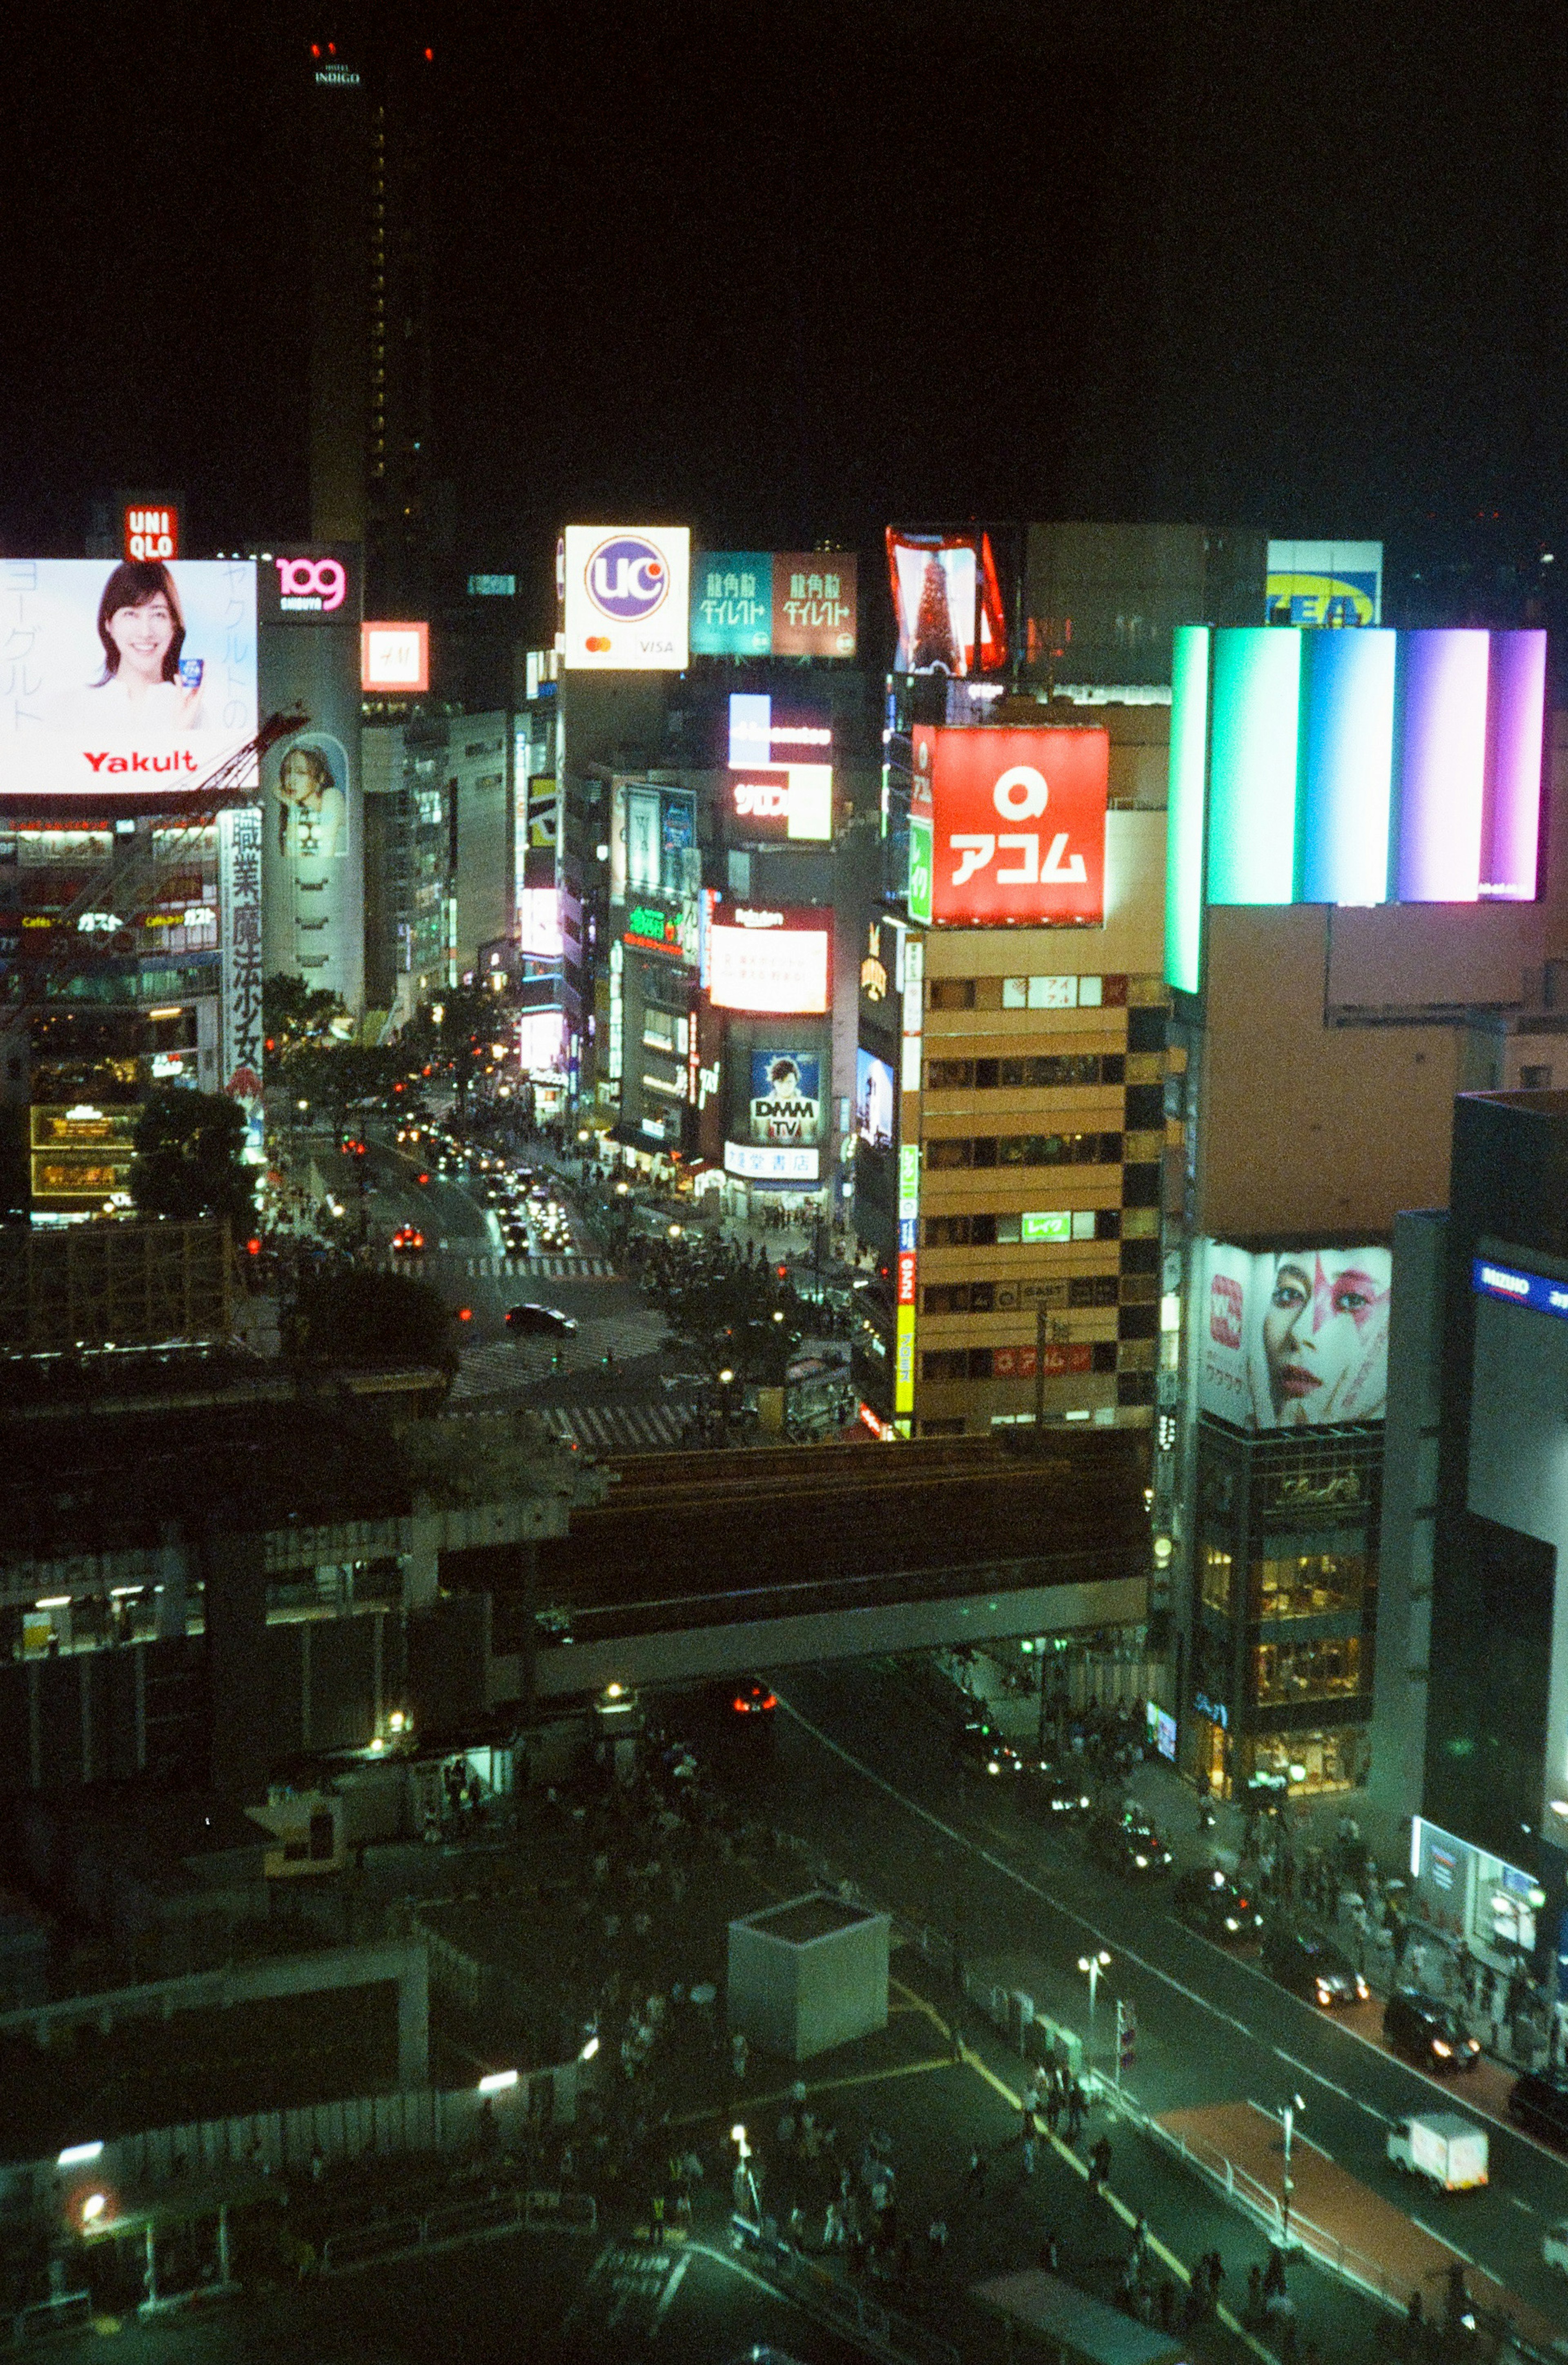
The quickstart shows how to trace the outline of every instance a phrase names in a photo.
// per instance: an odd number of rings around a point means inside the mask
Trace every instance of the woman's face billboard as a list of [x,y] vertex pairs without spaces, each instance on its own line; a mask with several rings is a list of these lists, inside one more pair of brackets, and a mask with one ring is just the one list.
[[1244,1429],[1272,1429],[1379,1420],[1385,1413],[1393,1252],[1383,1245],[1253,1253],[1211,1240],[1205,1244],[1197,1351],[1200,1407]]

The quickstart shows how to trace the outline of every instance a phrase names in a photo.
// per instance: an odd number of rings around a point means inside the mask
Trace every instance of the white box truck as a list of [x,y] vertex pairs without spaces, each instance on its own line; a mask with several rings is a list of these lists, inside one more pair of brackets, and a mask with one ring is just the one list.
[[1488,2180],[1488,2138],[1484,2128],[1454,2113],[1438,2113],[1409,2116],[1396,2124],[1387,2136],[1386,2150],[1389,2161],[1405,2171],[1423,2177],[1445,2191],[1458,2191],[1485,2185]]

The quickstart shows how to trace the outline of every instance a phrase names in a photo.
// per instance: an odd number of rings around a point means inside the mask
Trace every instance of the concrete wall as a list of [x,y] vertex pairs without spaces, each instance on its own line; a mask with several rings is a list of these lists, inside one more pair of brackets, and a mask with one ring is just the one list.
[[[1387,1237],[1401,1207],[1447,1205],[1453,1097],[1461,1087],[1462,1029],[1456,1026],[1329,1026],[1325,1024],[1330,914],[1323,905],[1288,908],[1229,907],[1210,912],[1207,1000],[1194,1230],[1226,1239],[1336,1233]],[[1462,973],[1454,974],[1447,999],[1457,1000],[1465,989]]]
[[[540,1698],[563,1698],[601,1690],[611,1679],[633,1685],[666,1683],[738,1674],[758,1666],[779,1668],[829,1659],[928,1649],[939,1646],[1142,1622],[1147,1614],[1148,1578],[1142,1576],[1022,1588],[790,1618],[763,1619],[628,1636],[541,1651],[534,1664],[535,1695]],[[490,1662],[491,1705],[518,1700],[524,1687],[521,1658],[511,1654]]]

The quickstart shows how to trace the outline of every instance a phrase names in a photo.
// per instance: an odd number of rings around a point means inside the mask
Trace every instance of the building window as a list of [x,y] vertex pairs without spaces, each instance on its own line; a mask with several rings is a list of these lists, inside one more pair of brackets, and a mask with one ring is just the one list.
[[989,1378],[992,1376],[992,1351],[988,1347],[982,1349],[926,1351],[922,1356],[922,1375],[924,1380],[934,1382]]
[[1260,1620],[1292,1620],[1361,1610],[1366,1587],[1366,1556],[1351,1554],[1299,1554],[1254,1562],[1251,1566],[1249,1616]]
[[1519,1073],[1520,1089],[1529,1091],[1551,1089],[1552,1069],[1550,1064],[1540,1065],[1522,1065]]
[[1292,1644],[1261,1642],[1252,1650],[1254,1697],[1259,1705],[1277,1705],[1356,1695],[1360,1689],[1361,1645],[1360,1637],[1353,1636]]
[[1204,1605],[1226,1616],[1230,1614],[1232,1596],[1233,1555],[1217,1545],[1204,1545],[1202,1572],[1202,1597]]
[[932,980],[930,983],[930,1008],[934,1011],[950,1011],[969,1010],[975,1008],[975,982],[971,980]]
[[955,1314],[973,1312],[989,1313],[994,1310],[994,1283],[977,1282],[967,1283],[939,1284],[927,1287],[924,1294],[924,1311],[929,1315]]

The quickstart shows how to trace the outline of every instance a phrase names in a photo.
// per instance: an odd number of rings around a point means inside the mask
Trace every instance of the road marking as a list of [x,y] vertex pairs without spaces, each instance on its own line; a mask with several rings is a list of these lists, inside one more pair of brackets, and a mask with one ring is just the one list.
[[[957,1845],[962,1847],[1086,1932],[1100,1947],[1111,1948],[1114,1941],[1084,1916],[1002,1858],[900,1790],[809,1721],[774,1685],[779,1706],[812,1738],[886,1795]],[[1270,2040],[1117,1939],[1114,1945],[1122,1956],[1206,2013],[1270,2050],[1294,2070],[1338,2095],[1387,2128],[1400,2122],[1337,2085],[1319,2071],[1272,2044]],[[1336,2023],[1340,2033],[1362,2044],[1382,2061],[1415,2075],[1442,2092],[1441,2084],[1339,2021]],[[1312,2011],[1249,1964],[1226,1955],[1238,1968],[1257,1978],[1271,1993]],[[1562,2167],[1562,2157],[1506,2121],[1481,2113],[1529,2144],[1554,2166]]]
[[1514,2193],[1506,2193],[1503,2196],[1512,2206],[1523,2213],[1533,2216],[1539,2214],[1532,2204]]
[[684,2277],[689,2261],[688,2254],[683,2251],[673,2270],[668,2274],[655,2310],[651,2330],[656,2334]]
[[[1017,2112],[1022,2110],[1022,2096],[1011,2090],[980,2056],[965,2046],[960,2046],[961,2064],[972,2069]],[[1274,2365],[1273,2354],[1251,2335],[1222,2303],[1216,2308],[1216,2315],[1266,2365]],[[1089,2164],[1036,2117],[1034,2124],[1066,2164],[1070,2164],[1086,2183],[1090,2175]],[[1158,2236],[1148,2234],[1148,2247],[1168,2270],[1190,2285],[1192,2279],[1191,2270]],[[1137,2213],[1103,2183],[1099,2187],[1101,2196],[1128,2227],[1137,2223]]]
[[1411,2212],[1410,2218],[1412,2223],[1468,2266],[1490,2274],[1491,2270],[1477,2268],[1477,2262],[1473,2257],[1455,2245],[1444,2235]]

